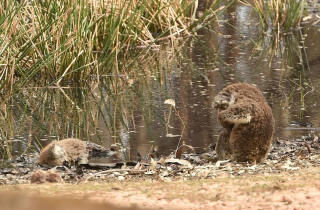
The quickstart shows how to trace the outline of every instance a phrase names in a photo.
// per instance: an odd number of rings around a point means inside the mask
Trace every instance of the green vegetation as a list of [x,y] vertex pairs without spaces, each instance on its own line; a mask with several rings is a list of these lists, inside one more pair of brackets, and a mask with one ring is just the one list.
[[15,0],[6,0],[0,4],[0,58],[1,69],[0,74],[0,90],[10,93],[15,90],[19,90],[27,84],[35,80],[40,80],[46,84],[61,84],[72,81],[78,81],[82,83],[89,80],[94,74],[96,79],[101,75],[109,74],[116,75],[128,73],[125,66],[120,69],[118,60],[130,54],[131,49],[142,48],[146,49],[159,47],[155,42],[183,35],[188,35],[202,24],[208,23],[217,18],[216,12],[221,0],[213,1],[212,5],[208,5],[208,11],[198,21],[194,16],[198,2],[190,0],[174,1],[159,0],[153,1],[144,0],[140,1],[130,0],[104,0],[100,1],[90,0],[63,0],[53,1],[49,0],[37,1],[24,0],[19,3]]
[[[228,2],[220,0],[206,1],[206,8],[198,12],[199,2],[194,0],[100,0],[45,0],[39,1],[21,0],[4,0],[0,4],[0,96],[2,101],[0,105],[0,155],[10,159],[13,151],[25,152],[33,147],[29,146],[41,138],[52,139],[63,138],[72,136],[87,140],[93,135],[103,143],[107,131],[114,143],[123,143],[121,133],[142,126],[146,136],[153,141],[155,137],[154,127],[159,126],[166,130],[166,112],[160,109],[165,99],[173,98],[170,69],[175,69],[174,76],[191,72],[198,75],[199,81],[204,78],[208,84],[215,79],[207,76],[209,71],[215,71],[216,63],[220,63],[227,68],[227,62],[218,53],[220,45],[214,46],[205,42],[200,50],[204,54],[212,53],[216,58],[209,61],[207,56],[199,57],[205,68],[197,68],[193,56],[195,39],[185,39],[196,35],[199,29],[207,28],[209,32],[221,30],[223,21],[214,21],[220,18],[224,19],[225,11],[235,5],[233,0]],[[255,45],[252,56],[258,55],[263,59],[268,60],[270,67],[274,56],[281,60],[276,69],[294,68],[299,58],[299,65],[304,64],[305,50],[302,35],[286,33],[291,29],[299,26],[304,11],[305,1],[257,1],[251,5],[260,17],[261,25],[270,30],[259,37],[258,41],[251,40]],[[143,123],[135,122],[133,112],[139,110]],[[181,50],[188,41],[187,49]],[[220,38],[213,35],[212,41]],[[172,123],[178,124],[176,120],[171,118]],[[18,140],[20,149],[15,145]],[[177,116],[172,114],[172,118]]]
[[266,59],[270,68],[275,58],[281,60],[281,64],[273,67],[277,69],[282,70],[291,69],[299,65],[301,66],[303,72],[305,72],[305,67],[301,64],[308,61],[303,61],[306,56],[306,51],[304,43],[305,38],[302,34],[301,29],[295,33],[282,34],[278,35],[270,33],[262,33],[258,39],[255,43],[255,46],[253,50],[253,55],[259,54],[262,59],[260,60]]
[[[90,134],[94,133],[99,137],[98,117],[103,119],[103,126],[113,137],[115,142],[122,142],[119,132],[119,126],[127,131],[132,115],[132,110],[138,106],[145,106],[149,103],[150,85],[144,85],[145,91],[138,86],[133,85],[137,80],[137,75],[149,75],[156,74],[161,82],[165,73],[161,71],[163,65],[171,65],[166,55],[161,63],[154,56],[161,53],[159,49],[165,49],[167,45],[173,53],[173,47],[179,47],[179,37],[188,37],[201,28],[207,26],[222,13],[225,7],[221,5],[222,0],[212,1],[199,19],[195,16],[199,1],[188,0],[174,1],[160,0],[153,1],[145,0],[140,1],[130,0],[109,0],[97,1],[93,0],[29,1],[6,0],[0,3],[0,81],[0,90],[3,102],[0,107],[0,155],[10,158],[13,147],[13,142],[19,141],[23,146],[14,150],[25,151],[30,148],[31,140],[41,136],[48,138],[63,138],[70,135],[81,138],[89,138]],[[21,141],[14,138],[27,134],[28,142]],[[139,84],[147,84],[149,78],[139,78]],[[149,106],[142,115],[150,115],[153,111]],[[152,119],[146,117],[148,129],[152,127]],[[139,97],[138,104],[130,104],[134,99]],[[147,93],[142,97],[140,91]],[[75,92],[73,88],[79,88]]]
[[292,29],[299,27],[303,16],[305,12],[306,0],[293,1],[291,0],[271,0],[267,1],[259,0],[254,0],[253,3],[248,3],[250,2],[244,0],[245,3],[252,6],[257,12],[264,27],[266,28],[275,30],[279,32],[285,32]]

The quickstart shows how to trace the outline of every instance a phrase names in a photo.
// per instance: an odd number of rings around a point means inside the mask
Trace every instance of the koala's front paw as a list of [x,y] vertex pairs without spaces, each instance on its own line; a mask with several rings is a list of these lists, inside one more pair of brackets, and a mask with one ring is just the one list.
[[235,114],[231,112],[231,113],[227,111],[223,111],[218,114],[218,120],[220,124],[224,127],[229,127],[232,125],[241,124],[245,124],[250,123],[251,119],[252,121],[252,116],[248,113],[244,114],[238,113],[240,114]]
[[237,115],[229,115],[223,116],[224,118],[223,120],[233,124],[245,124],[250,123],[252,116],[250,114],[246,114],[244,115],[241,114]]

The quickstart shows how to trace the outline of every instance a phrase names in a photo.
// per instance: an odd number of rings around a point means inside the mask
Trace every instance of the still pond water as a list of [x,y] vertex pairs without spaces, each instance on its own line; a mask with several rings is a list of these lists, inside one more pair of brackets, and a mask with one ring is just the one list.
[[[320,31],[314,27],[306,27],[288,34],[279,38],[271,33],[262,33],[256,17],[248,17],[250,8],[240,4],[229,9],[223,19],[214,24],[219,30],[219,34],[203,30],[199,32],[197,38],[176,41],[172,46],[165,46],[160,50],[150,52],[150,56],[146,56],[137,61],[127,71],[128,75],[105,75],[101,76],[99,85],[92,90],[92,86],[78,88],[72,83],[71,87],[46,89],[28,88],[21,94],[14,97],[12,111],[17,120],[9,122],[13,136],[11,140],[16,143],[14,148],[17,154],[26,149],[28,144],[35,145],[45,145],[52,140],[70,137],[75,137],[95,142],[107,147],[116,144],[121,145],[126,158],[137,159],[136,151],[139,150],[142,155],[147,155],[152,145],[157,147],[159,154],[167,155],[175,150],[180,139],[187,144],[192,146],[199,152],[205,150],[209,144],[216,141],[220,127],[216,119],[216,111],[212,107],[213,97],[226,85],[239,81],[256,85],[264,94],[272,108],[276,124],[274,139],[287,139],[293,141],[297,138],[318,136],[320,131],[320,94],[319,90],[320,80]],[[163,102],[167,99],[174,99],[178,115]],[[119,79],[120,83],[110,83],[115,78]],[[127,61],[120,61],[119,67],[123,66]]]

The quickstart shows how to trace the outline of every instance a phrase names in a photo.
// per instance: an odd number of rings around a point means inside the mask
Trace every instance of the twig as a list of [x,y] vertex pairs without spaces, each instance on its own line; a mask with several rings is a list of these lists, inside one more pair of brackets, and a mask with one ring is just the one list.
[[130,171],[133,172],[144,172],[147,170],[141,170],[125,169],[111,169],[113,170],[109,170],[103,171],[93,174],[86,178],[84,182],[87,183],[89,179],[97,175],[109,173],[116,172]]
[[311,149],[308,143],[306,142],[305,141],[305,145],[309,153],[310,155],[311,153]]

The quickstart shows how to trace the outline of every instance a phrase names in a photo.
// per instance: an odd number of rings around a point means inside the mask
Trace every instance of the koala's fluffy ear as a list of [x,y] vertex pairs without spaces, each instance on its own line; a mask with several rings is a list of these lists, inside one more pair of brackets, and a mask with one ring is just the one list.
[[235,101],[235,94],[237,93],[233,93],[221,92],[223,93],[219,93],[216,97],[215,95],[213,102],[213,107],[219,109],[225,110],[226,109],[230,106],[234,105]]
[[49,145],[48,150],[48,152],[51,158],[52,157],[54,156],[54,151],[56,147],[56,142],[58,141],[54,141]]
[[50,157],[55,158],[57,158],[65,155],[65,151],[63,147],[57,143],[59,142],[57,141],[53,141],[49,148],[48,149],[50,156]]

